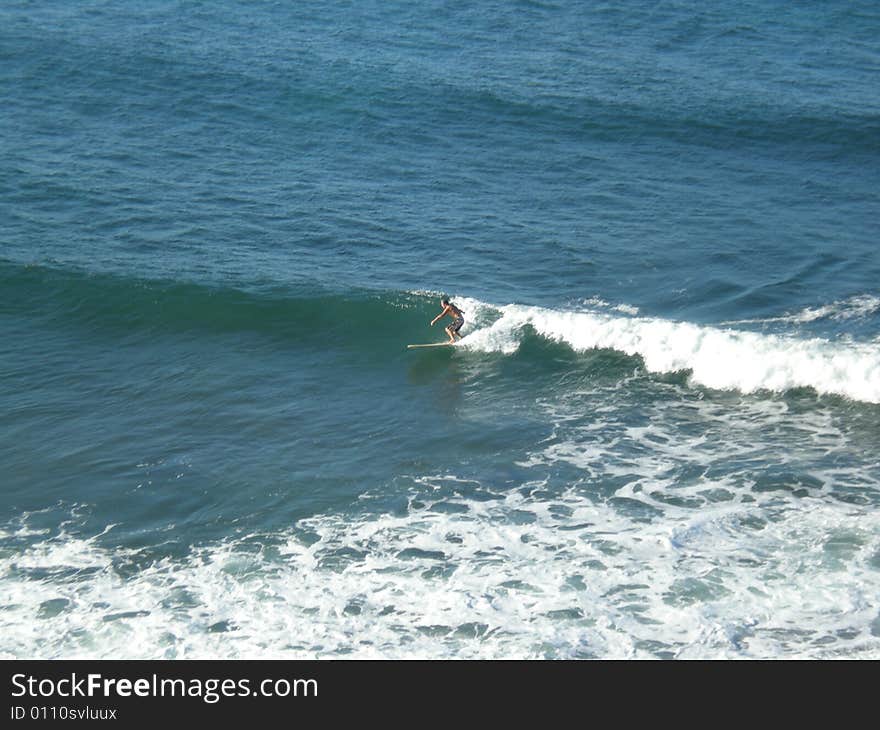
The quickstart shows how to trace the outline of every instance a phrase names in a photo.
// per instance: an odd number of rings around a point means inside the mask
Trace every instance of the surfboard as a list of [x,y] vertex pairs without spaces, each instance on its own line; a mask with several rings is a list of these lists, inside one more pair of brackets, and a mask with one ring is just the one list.
[[435,347],[454,346],[456,343],[444,342],[439,343],[415,344],[408,344],[406,349],[420,348],[431,347]]

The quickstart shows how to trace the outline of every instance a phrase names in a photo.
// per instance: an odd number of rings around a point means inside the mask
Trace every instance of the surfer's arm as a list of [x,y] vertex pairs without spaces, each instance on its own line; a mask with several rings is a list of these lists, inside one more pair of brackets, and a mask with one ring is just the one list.
[[446,307],[444,307],[440,314],[437,315],[431,322],[431,326],[432,326],[441,318],[448,312],[449,308],[447,305]]

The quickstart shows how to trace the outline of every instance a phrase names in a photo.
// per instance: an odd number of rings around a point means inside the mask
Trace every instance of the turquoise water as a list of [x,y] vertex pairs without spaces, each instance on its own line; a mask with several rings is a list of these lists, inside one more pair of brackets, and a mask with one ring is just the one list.
[[[0,655],[10,658],[880,658],[880,265],[876,233],[880,210],[880,14],[873,3],[650,3],[98,2],[6,2],[0,10],[0,496]],[[430,325],[444,293],[465,311],[464,340],[455,348],[407,351],[406,344],[443,341],[442,324]]]

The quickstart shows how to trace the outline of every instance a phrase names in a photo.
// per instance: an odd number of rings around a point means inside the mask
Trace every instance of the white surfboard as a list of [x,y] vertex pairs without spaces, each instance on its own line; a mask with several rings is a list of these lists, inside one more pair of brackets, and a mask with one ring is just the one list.
[[436,347],[453,346],[457,343],[445,342],[439,343],[417,344],[411,344],[407,345],[407,349],[419,348],[432,347]]

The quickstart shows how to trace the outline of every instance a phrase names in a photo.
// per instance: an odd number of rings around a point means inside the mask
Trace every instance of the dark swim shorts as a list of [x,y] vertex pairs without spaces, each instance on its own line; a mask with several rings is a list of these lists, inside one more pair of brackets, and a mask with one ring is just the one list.
[[464,323],[464,319],[460,317],[454,319],[450,326],[450,330],[453,332],[458,333],[458,332]]

